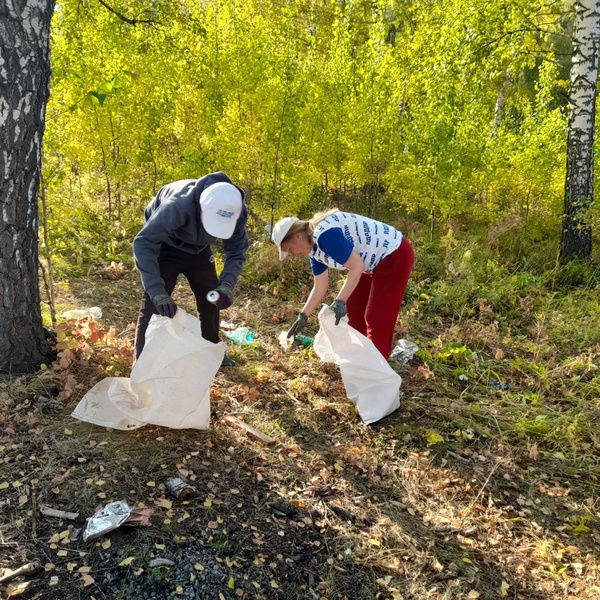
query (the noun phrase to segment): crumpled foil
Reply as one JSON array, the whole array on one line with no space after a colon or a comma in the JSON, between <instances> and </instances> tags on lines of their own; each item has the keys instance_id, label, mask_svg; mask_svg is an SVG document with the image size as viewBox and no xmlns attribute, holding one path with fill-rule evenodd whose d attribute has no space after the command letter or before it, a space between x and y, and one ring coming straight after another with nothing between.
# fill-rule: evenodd
<instances>
[{"instance_id":1,"label":"crumpled foil","mask_svg":"<svg viewBox=\"0 0 600 600\"><path fill-rule=\"evenodd\" d=\"M93 539L117 528L127 520L131 513L131 509L127 503L122 501L117 501L108 504L104 507L98 510L92 517L88 518L86 527L83 534L83 540L86 541Z\"/></svg>"},{"instance_id":2,"label":"crumpled foil","mask_svg":"<svg viewBox=\"0 0 600 600\"><path fill-rule=\"evenodd\" d=\"M390 360L394 360L399 362L403 364L407 364L413 357L415 353L420 349L416 344L405 339L400 339L392 351L390 355Z\"/></svg>"}]
</instances>

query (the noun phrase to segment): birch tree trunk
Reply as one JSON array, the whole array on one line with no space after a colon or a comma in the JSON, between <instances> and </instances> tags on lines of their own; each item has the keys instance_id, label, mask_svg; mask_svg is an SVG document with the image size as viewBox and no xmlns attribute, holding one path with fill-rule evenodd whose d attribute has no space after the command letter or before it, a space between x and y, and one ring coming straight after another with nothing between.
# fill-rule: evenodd
<instances>
[{"instance_id":1,"label":"birch tree trunk","mask_svg":"<svg viewBox=\"0 0 600 600\"><path fill-rule=\"evenodd\" d=\"M575 258L586 259L591 258L592 246L592 232L586 213L593 201L593 177L595 106L598 71L598 45L600 37L600 0L575 0L575 20L573 36L573 53L570 77L570 111L568 129L566 175L562 226L559 259L565 261Z\"/></svg>"},{"instance_id":2,"label":"birch tree trunk","mask_svg":"<svg viewBox=\"0 0 600 600\"><path fill-rule=\"evenodd\" d=\"M42 324L38 278L38 207L37 200L40 178L41 143L45 122L45 108L49 93L49 29L56 0L0 0L0 287L0 372L22 373L35 371L48 358L49 350Z\"/></svg>"}]
</instances>

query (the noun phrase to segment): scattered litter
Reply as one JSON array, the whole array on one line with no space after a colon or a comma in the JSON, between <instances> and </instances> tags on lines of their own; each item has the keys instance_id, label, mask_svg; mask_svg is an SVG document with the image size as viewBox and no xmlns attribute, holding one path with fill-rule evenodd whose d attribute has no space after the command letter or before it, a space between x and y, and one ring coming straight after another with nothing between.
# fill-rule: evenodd
<instances>
[{"instance_id":1,"label":"scattered litter","mask_svg":"<svg viewBox=\"0 0 600 600\"><path fill-rule=\"evenodd\" d=\"M284 350L287 350L291 344L291 338L288 338L287 333L287 331L283 331L278 335L278 340L280 344Z\"/></svg>"},{"instance_id":2,"label":"scattered litter","mask_svg":"<svg viewBox=\"0 0 600 600\"><path fill-rule=\"evenodd\" d=\"M97 510L95 514L87 520L87 524L83 534L83 541L91 540L115 529L122 525L139 525L150 526L150 518L153 513L153 509L146 507L137 507L132 509L125 501L117 501L108 504L104 507Z\"/></svg>"},{"instance_id":3,"label":"scattered litter","mask_svg":"<svg viewBox=\"0 0 600 600\"><path fill-rule=\"evenodd\" d=\"M102 311L100 307L90 307L92 308L80 309L75 309L63 311L61 315L65 320L76 319L81 319L86 318L90 316L97 320L102 318Z\"/></svg>"},{"instance_id":4,"label":"scattered litter","mask_svg":"<svg viewBox=\"0 0 600 600\"><path fill-rule=\"evenodd\" d=\"M182 479L178 477L172 477L166 481L166 489L176 498L185 501L190 499L197 495L197 490Z\"/></svg>"},{"instance_id":5,"label":"scattered litter","mask_svg":"<svg viewBox=\"0 0 600 600\"><path fill-rule=\"evenodd\" d=\"M245 431L247 435L257 440L266 445L271 445L276 443L275 439L265 434L261 431L254 427L230 415L226 415L224 418L226 422L230 423L236 426Z\"/></svg>"},{"instance_id":6,"label":"scattered litter","mask_svg":"<svg viewBox=\"0 0 600 600\"><path fill-rule=\"evenodd\" d=\"M41 567L39 561L33 561L22 566L14 570L9 570L3 574L0 578L0 583L4 583L21 576L28 575L32 574L38 571Z\"/></svg>"},{"instance_id":7,"label":"scattered litter","mask_svg":"<svg viewBox=\"0 0 600 600\"><path fill-rule=\"evenodd\" d=\"M70 512L54 509L45 505L40 507L40 513L46 516L61 518L72 520L79 518L79 513L75 512Z\"/></svg>"},{"instance_id":8,"label":"scattered litter","mask_svg":"<svg viewBox=\"0 0 600 600\"><path fill-rule=\"evenodd\" d=\"M503 384L499 382L492 380L489 381L489 386L494 387L498 389L505 390L509 389L509 385L507 384Z\"/></svg>"},{"instance_id":9,"label":"scattered litter","mask_svg":"<svg viewBox=\"0 0 600 600\"><path fill-rule=\"evenodd\" d=\"M458 380L461 381L465 381L465 382L469 380L467 375L463 374L461 374L458 376Z\"/></svg>"},{"instance_id":10,"label":"scattered litter","mask_svg":"<svg viewBox=\"0 0 600 600\"><path fill-rule=\"evenodd\" d=\"M287 331L283 331L278 335L278 340L283 349L287 350L292 343L293 340L307 347L312 346L314 342L314 338L302 335L297 335L292 338L288 338Z\"/></svg>"},{"instance_id":11,"label":"scattered litter","mask_svg":"<svg viewBox=\"0 0 600 600\"><path fill-rule=\"evenodd\" d=\"M313 344L314 340L313 338L306 336L300 335L296 335L294 338L296 342L297 342L305 346L310 346Z\"/></svg>"},{"instance_id":12,"label":"scattered litter","mask_svg":"<svg viewBox=\"0 0 600 600\"><path fill-rule=\"evenodd\" d=\"M172 566L175 564L174 561L164 558L158 558L151 560L148 564L149 567L152 568L163 566Z\"/></svg>"},{"instance_id":13,"label":"scattered litter","mask_svg":"<svg viewBox=\"0 0 600 600\"><path fill-rule=\"evenodd\" d=\"M284 516L289 517L294 516L297 512L297 510L286 502L282 501L278 501L270 504L271 509L277 514L278 513Z\"/></svg>"},{"instance_id":14,"label":"scattered litter","mask_svg":"<svg viewBox=\"0 0 600 600\"><path fill-rule=\"evenodd\" d=\"M250 345L253 341L256 333L250 330L246 327L239 327L234 330L226 332L226 337L232 341L236 344L240 346L246 345Z\"/></svg>"},{"instance_id":15,"label":"scattered litter","mask_svg":"<svg viewBox=\"0 0 600 600\"><path fill-rule=\"evenodd\" d=\"M227 330L231 330L235 329L235 324L232 323L224 320L221 320L220 325L221 328Z\"/></svg>"},{"instance_id":16,"label":"scattered litter","mask_svg":"<svg viewBox=\"0 0 600 600\"><path fill-rule=\"evenodd\" d=\"M415 354L419 349L417 345L405 339L400 339L395 346L392 351L390 355L390 360L394 360L402 364L406 364L412 359Z\"/></svg>"}]
</instances>

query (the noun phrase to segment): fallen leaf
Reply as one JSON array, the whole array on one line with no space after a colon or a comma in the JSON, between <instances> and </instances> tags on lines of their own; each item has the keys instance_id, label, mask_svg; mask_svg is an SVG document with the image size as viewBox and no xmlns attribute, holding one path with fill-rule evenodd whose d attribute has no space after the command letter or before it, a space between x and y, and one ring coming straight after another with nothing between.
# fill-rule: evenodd
<instances>
[{"instance_id":1,"label":"fallen leaf","mask_svg":"<svg viewBox=\"0 0 600 600\"><path fill-rule=\"evenodd\" d=\"M14 597L22 595L30 584L32 582L26 581L28 582L22 582L15 585L9 584L6 589L7 599L8 600Z\"/></svg>"}]
</instances>

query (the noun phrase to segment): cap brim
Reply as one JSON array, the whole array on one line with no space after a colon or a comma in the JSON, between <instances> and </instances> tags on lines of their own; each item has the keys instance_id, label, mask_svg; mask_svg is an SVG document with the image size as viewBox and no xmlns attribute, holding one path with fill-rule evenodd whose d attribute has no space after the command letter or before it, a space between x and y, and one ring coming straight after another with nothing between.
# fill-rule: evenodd
<instances>
[{"instance_id":1,"label":"cap brim","mask_svg":"<svg viewBox=\"0 0 600 600\"><path fill-rule=\"evenodd\" d=\"M206 232L212 236L221 239L229 239L233 235L237 221L230 223L224 223L214 220L210 217L203 219L203 225Z\"/></svg>"}]
</instances>

